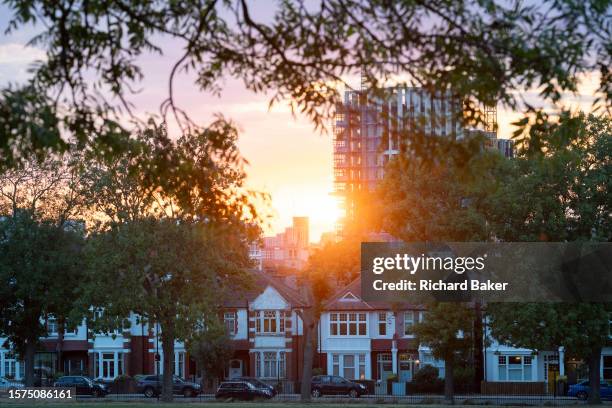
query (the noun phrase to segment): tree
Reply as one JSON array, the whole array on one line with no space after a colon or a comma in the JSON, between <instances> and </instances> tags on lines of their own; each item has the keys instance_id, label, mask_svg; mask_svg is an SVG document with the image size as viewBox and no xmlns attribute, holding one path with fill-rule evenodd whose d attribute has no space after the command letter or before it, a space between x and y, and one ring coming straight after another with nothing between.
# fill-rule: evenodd
<instances>
[{"instance_id":1,"label":"tree","mask_svg":"<svg viewBox=\"0 0 612 408\"><path fill-rule=\"evenodd\" d=\"M85 176L93 205L104 217L96 234L91 240L90 253L91 277L88 292L94 307L104 309L110 320L136 313L143 321L159 324L164 355L162 397L166 402L172 399L172 362L175 341L188 341L202 331L202 320L214 313L225 289L246 280L245 271L251 264L248 255L248 244L258 236L258 214L253 201L257 195L243 188L244 173L241 159L235 145L237 133L232 124L219 120L202 131L186 135L173 142L163 128L154 126L124 143L128 146L126 157L100 162Z\"/></svg>"},{"instance_id":2,"label":"tree","mask_svg":"<svg viewBox=\"0 0 612 408\"><path fill-rule=\"evenodd\" d=\"M450 303L437 303L428 306L423 321L414 325L414 332L419 342L429 347L434 358L443 360L445 364L444 391L445 400L450 403L454 403L454 369L461 360L465 361L468 352L472 346L473 325L476 316L472 307L468 305L461 305Z\"/></svg>"},{"instance_id":3,"label":"tree","mask_svg":"<svg viewBox=\"0 0 612 408\"><path fill-rule=\"evenodd\" d=\"M570 303L550 304L546 303L528 304L492 304L488 306L487 315L490 320L491 335L501 343L537 351L557 350L563 346L569 356L586 360L589 368L589 379L591 391L589 395L589 403L594 404L601 403L600 396L600 365L602 348L608 344L609 330L609 318L612 308L609 304L591 303Z\"/></svg>"},{"instance_id":4,"label":"tree","mask_svg":"<svg viewBox=\"0 0 612 408\"><path fill-rule=\"evenodd\" d=\"M513 165L497 153L484 150L482 136L468 136L464 140L456 141L444 138L434 141L423 140L423 143L407 143L401 155L387 166L384 179L376 196L380 202L376 209L384 230L407 242L435 242L488 241L494 236L489 224L487 211L491 197L495 195L498 185L514 173L508 172ZM451 403L454 398L454 368L462 356L476 344L475 338L481 334L479 305L470 305L442 303L429 304L425 320L415 328L418 341L431 347L433 355L445 361L445 399Z\"/></svg>"},{"instance_id":5,"label":"tree","mask_svg":"<svg viewBox=\"0 0 612 408\"><path fill-rule=\"evenodd\" d=\"M19 288L20 296L6 298L6 306L14 311L6 317L21 319L13 314L25 297L35 297L34 288L45 288L39 295L45 299L40 301L28 301L32 308L28 313L37 315L45 324L49 317L57 320L58 338L56 347L58 367L62 367L63 337L66 328L73 328L80 324L84 314L80 299L79 276L82 265L79 254L84 243L84 202L81 193L80 167L83 159L79 154L49 155L42 157L33 157L13 168L0 172L0 216L4 216L5 235L12 237L5 242L15 254L21 251L31 251L39 264L28 278L18 274L27 272L28 268L18 273L13 266L6 264L4 279L17 279L23 287ZM27 344L35 348L26 350L23 346L18 346L26 360L26 381L32 381L33 355L36 345L32 340L40 328L23 329L23 333L18 334L7 319L5 327L14 344ZM14 232L15 228L26 236L32 235L36 237L32 242L16 243ZM46 234L54 243L38 239L39 234ZM48 271L44 273L44 265L48 262ZM0 262L8 262L8 258L3 258ZM67 246L63 249L58 243L62 243ZM0 257L9 256L8 252Z\"/></svg>"},{"instance_id":6,"label":"tree","mask_svg":"<svg viewBox=\"0 0 612 408\"><path fill-rule=\"evenodd\" d=\"M49 315L54 315L62 325L58 331L67 326L79 324L83 315L75 306L75 300L78 295L78 276L82 267L81 249L83 245L83 230L59 226L51 222L37 219L29 212L25 210L16 212L13 216L0 219L0 332L8 338L6 346L13 348L25 361L25 383L29 386L34 386L34 354L39 343L39 338L48 335L46 320Z\"/></svg>"},{"instance_id":7,"label":"tree","mask_svg":"<svg viewBox=\"0 0 612 408\"><path fill-rule=\"evenodd\" d=\"M319 325L321 315L324 309L324 304L337 286L347 284L354 280L359 275L360 249L360 240L357 235L350 239L328 243L317 249L310 255L307 267L303 274L301 285L302 293L307 302L308 307L300 311L299 315L303 322L304 342L304 359L300 394L302 401L311 401L311 386L312 372L316 342L316 330Z\"/></svg>"},{"instance_id":8,"label":"tree","mask_svg":"<svg viewBox=\"0 0 612 408\"><path fill-rule=\"evenodd\" d=\"M137 57L147 53L163 55L165 40L184 52L171 64L166 98L159 105L163 120L175 119L184 134L198 127L176 101L175 84L179 73L188 72L202 91L219 92L224 77L239 78L253 92L271 92L271 103L287 100L292 110L301 110L321 127L341 97L338 86L348 75L361 73L374 88L399 74L407 74L410 82L428 89L453 89L464 101L471 118L480 118L479 103L491 105L498 101L515 108L523 101L521 92L536 88L545 102L558 102L566 91L575 93L580 75L599 71L600 106L610 108L610 71L608 3L546 0L535 5L489 1L372 3L358 0L333 0L307 6L296 0L282 2L270 9L269 18L258 21L248 0L224 2L213 0L189 1L178 4L159 2L44 1L7 0L10 12L9 33L34 25L41 30L30 42L45 47L46 59L34 66L32 80L23 88L7 87L0 98L0 150L4 165L19 159L21 151L67 148L58 130L62 128L82 144L94 139L107 144L124 131L118 120L126 116L146 128L134 112L129 98L145 75Z\"/></svg>"},{"instance_id":9,"label":"tree","mask_svg":"<svg viewBox=\"0 0 612 408\"><path fill-rule=\"evenodd\" d=\"M612 234L610 222L611 203L607 193L611 186L612 169L610 165L612 122L609 117L599 117L581 114L573 116L565 114L556 125L535 126L531 131L518 162L518 177L503 186L490 204L500 212L493 212L492 225L498 236L508 240L594 241L610 241ZM610 304L582 303L568 304L508 304L490 305L487 311L493 336L506 343L536 350L554 350L563 345L568 354L588 361L591 390L588 402L599 403L600 363L601 348L606 344L608 334Z\"/></svg>"},{"instance_id":10,"label":"tree","mask_svg":"<svg viewBox=\"0 0 612 408\"><path fill-rule=\"evenodd\" d=\"M190 338L187 346L190 354L194 359L200 370L203 378L223 378L227 364L232 357L234 352L231 340L227 333L227 329L223 323L213 316L204 319L198 332Z\"/></svg>"}]
</instances>

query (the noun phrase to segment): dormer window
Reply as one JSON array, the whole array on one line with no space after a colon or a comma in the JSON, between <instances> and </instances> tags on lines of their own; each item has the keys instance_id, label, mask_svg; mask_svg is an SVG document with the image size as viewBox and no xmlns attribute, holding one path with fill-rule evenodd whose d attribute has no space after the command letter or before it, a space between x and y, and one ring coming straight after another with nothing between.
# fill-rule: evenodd
<instances>
[{"instance_id":1,"label":"dormer window","mask_svg":"<svg viewBox=\"0 0 612 408\"><path fill-rule=\"evenodd\" d=\"M57 319L54 317L49 317L47 320L46 326L47 330L47 335L50 336L56 336L58 333L58 328Z\"/></svg>"}]
</instances>

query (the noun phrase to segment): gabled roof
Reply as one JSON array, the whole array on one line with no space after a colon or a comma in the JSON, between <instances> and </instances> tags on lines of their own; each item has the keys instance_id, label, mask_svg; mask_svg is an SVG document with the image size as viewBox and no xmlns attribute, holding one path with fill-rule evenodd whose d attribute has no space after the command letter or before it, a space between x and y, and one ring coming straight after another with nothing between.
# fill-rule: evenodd
<instances>
[{"instance_id":1,"label":"gabled roof","mask_svg":"<svg viewBox=\"0 0 612 408\"><path fill-rule=\"evenodd\" d=\"M242 288L238 288L230 293L230 298L224 302L224 306L230 308L245 308L259 296L270 285L294 308L306 307L307 303L299 292L282 283L280 280L258 271L252 271L250 274L252 281L247 284L247 289Z\"/></svg>"},{"instance_id":2,"label":"gabled roof","mask_svg":"<svg viewBox=\"0 0 612 408\"><path fill-rule=\"evenodd\" d=\"M360 276L339 290L325 303L324 308L326 310L360 310L364 311L375 310L390 310L394 307L403 310L412 310L425 309L424 305L417 305L409 303L410 302L392 304L391 302L383 301L371 301L367 302L362 299L361 282Z\"/></svg>"}]
</instances>

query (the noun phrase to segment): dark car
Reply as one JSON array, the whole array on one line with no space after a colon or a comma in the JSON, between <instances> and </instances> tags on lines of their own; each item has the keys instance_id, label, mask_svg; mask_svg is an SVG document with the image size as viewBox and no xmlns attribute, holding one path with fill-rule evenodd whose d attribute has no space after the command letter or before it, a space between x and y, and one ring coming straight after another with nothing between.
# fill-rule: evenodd
<instances>
[{"instance_id":1,"label":"dark car","mask_svg":"<svg viewBox=\"0 0 612 408\"><path fill-rule=\"evenodd\" d=\"M160 395L162 391L162 376L156 375L147 375L139 378L137 384L137 392L142 393L149 398ZM173 376L173 394L182 395L187 398L196 396L201 393L201 385L196 383L186 381L177 376Z\"/></svg>"},{"instance_id":2,"label":"dark car","mask_svg":"<svg viewBox=\"0 0 612 408\"><path fill-rule=\"evenodd\" d=\"M238 381L243 381L248 382L252 384L257 388L259 388L268 389L271 393L274 397L277 393L277 389L276 391L275 387L260 380L254 377L249 377L244 376L240 377L234 378L231 380Z\"/></svg>"},{"instance_id":3,"label":"dark car","mask_svg":"<svg viewBox=\"0 0 612 408\"><path fill-rule=\"evenodd\" d=\"M272 392L267 388L259 388L247 381L227 381L220 384L215 395L215 398L220 399L235 399L242 400L265 399L269 399L273 397Z\"/></svg>"},{"instance_id":4,"label":"dark car","mask_svg":"<svg viewBox=\"0 0 612 408\"><path fill-rule=\"evenodd\" d=\"M316 398L323 395L347 395L352 398L356 398L366 393L367 389L364 385L350 381L342 377L336 376L320 375L312 378L311 389L311 395Z\"/></svg>"},{"instance_id":5,"label":"dark car","mask_svg":"<svg viewBox=\"0 0 612 408\"><path fill-rule=\"evenodd\" d=\"M575 397L579 399L584 400L588 399L591 390L590 387L589 381L583 381L576 384L570 385L568 392L568 396ZM602 381L600 384L600 395L601 399L612 399L612 387L607 383Z\"/></svg>"},{"instance_id":6,"label":"dark car","mask_svg":"<svg viewBox=\"0 0 612 408\"><path fill-rule=\"evenodd\" d=\"M90 395L94 397L103 397L108 394L109 391L106 385L94 381L88 377L80 376L62 376L54 384L55 387L68 388L76 388L76 395Z\"/></svg>"}]
</instances>

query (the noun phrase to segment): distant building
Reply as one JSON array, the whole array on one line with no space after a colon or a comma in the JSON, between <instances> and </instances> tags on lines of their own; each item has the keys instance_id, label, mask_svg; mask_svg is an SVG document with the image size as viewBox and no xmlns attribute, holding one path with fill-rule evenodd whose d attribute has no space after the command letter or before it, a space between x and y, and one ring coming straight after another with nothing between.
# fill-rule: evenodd
<instances>
[{"instance_id":1,"label":"distant building","mask_svg":"<svg viewBox=\"0 0 612 408\"><path fill-rule=\"evenodd\" d=\"M361 222L368 217L368 204L370 193L376 189L383 178L385 166L391 158L399 154L403 146L413 139L400 138L400 134L413 134L415 138L432 136L447 137L458 140L473 132L482 132L487 136L486 147L495 148L507 157L513 157L513 142L506 139L497 139L497 116L496 107L484 107L483 112L484 130L464 129L460 119L463 114L460 99L449 90L432 92L419 87L392 87L384 89L381 96L373 95L362 85L362 90L345 92L344 101L336 107L334 122L333 161L334 171L334 194L339 198L344 214L337 227L337 233L341 237L345 226L350 223Z\"/></svg>"},{"instance_id":2,"label":"distant building","mask_svg":"<svg viewBox=\"0 0 612 408\"><path fill-rule=\"evenodd\" d=\"M293 223L291 227L287 227L284 232L275 235L275 236L263 238L262 259L262 266L264 270L271 269L285 269L300 270L305 267L309 256L309 221L308 217L293 217Z\"/></svg>"},{"instance_id":3,"label":"distant building","mask_svg":"<svg viewBox=\"0 0 612 408\"><path fill-rule=\"evenodd\" d=\"M352 221L359 217L362 196L373 191L378 185L384 174L384 168L391 158L400 152L403 141L399 137L400 131L414 132L415 134L445 136L461 139L463 130L459 119L461 115L461 102L449 91L432 93L417 87L395 87L386 89L384 98L369 95L367 90L345 92L344 103L337 106L334 124L334 155L333 159L334 171L334 193L338 196L345 211L344 219L340 220L339 234L348 220Z\"/></svg>"}]
</instances>

